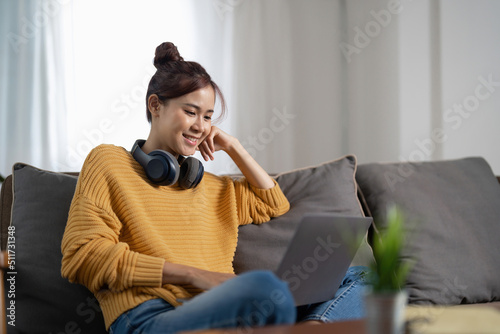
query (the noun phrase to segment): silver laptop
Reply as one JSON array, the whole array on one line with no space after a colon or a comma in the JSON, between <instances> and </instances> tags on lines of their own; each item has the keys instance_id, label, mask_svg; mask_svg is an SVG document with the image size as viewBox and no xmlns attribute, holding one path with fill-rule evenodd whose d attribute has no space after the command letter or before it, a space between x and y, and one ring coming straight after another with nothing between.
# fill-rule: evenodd
<instances>
[{"instance_id":1,"label":"silver laptop","mask_svg":"<svg viewBox=\"0 0 500 334\"><path fill-rule=\"evenodd\" d=\"M297 306L322 302L333 298L341 283L372 221L372 218L362 217L341 216L329 213L312 213L304 215L275 274L280 278L288 283Z\"/></svg>"}]
</instances>

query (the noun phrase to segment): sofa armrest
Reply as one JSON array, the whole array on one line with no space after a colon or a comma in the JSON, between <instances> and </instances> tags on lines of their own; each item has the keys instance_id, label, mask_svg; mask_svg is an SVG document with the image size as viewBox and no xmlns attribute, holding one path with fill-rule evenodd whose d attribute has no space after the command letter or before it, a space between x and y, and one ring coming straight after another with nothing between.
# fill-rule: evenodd
<instances>
[{"instance_id":1,"label":"sofa armrest","mask_svg":"<svg viewBox=\"0 0 500 334\"><path fill-rule=\"evenodd\" d=\"M0 234L1 240L0 247L1 251L6 249L7 239L7 230L10 223L11 212L13 199L12 186L12 175L8 175L5 179L1 186L0 199Z\"/></svg>"}]
</instances>

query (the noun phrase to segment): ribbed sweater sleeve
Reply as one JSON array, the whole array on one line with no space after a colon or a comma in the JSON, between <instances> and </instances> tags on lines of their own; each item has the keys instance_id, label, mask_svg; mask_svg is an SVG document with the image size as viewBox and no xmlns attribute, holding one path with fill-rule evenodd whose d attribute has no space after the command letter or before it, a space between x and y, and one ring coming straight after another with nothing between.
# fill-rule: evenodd
<instances>
[{"instance_id":1,"label":"ribbed sweater sleeve","mask_svg":"<svg viewBox=\"0 0 500 334\"><path fill-rule=\"evenodd\" d=\"M253 186L244 178L243 178L235 182L236 193L241 195L237 197L237 207L240 225L251 224L249 223L260 224L269 221L271 218L279 216L287 212L290 206L289 202L281 190L279 184L274 180L275 186L269 189L261 189Z\"/></svg>"},{"instance_id":2,"label":"ribbed sweater sleeve","mask_svg":"<svg viewBox=\"0 0 500 334\"><path fill-rule=\"evenodd\" d=\"M109 178L107 169L102 157L96 157L96 153L92 152L87 158L79 178L73 199L71 204L66 227L61 246L63 256L61 270L62 276L67 278L72 282L77 282L83 284L94 293L104 288L116 291L122 291L134 286L155 287L161 287L162 270L165 259L151 256L131 251L128 244L118 240L123 227L122 223L114 213L109 209L112 205L113 197L110 193L113 178Z\"/></svg>"},{"instance_id":3,"label":"ribbed sweater sleeve","mask_svg":"<svg viewBox=\"0 0 500 334\"><path fill-rule=\"evenodd\" d=\"M161 287L163 265L166 260L131 251L126 243L118 241L121 223L110 214L99 208L87 198L82 195L76 195L71 206L68 223L62 242L62 275L71 281L83 284L92 292L96 292L103 288L108 288L114 291L122 291L133 286Z\"/></svg>"}]
</instances>

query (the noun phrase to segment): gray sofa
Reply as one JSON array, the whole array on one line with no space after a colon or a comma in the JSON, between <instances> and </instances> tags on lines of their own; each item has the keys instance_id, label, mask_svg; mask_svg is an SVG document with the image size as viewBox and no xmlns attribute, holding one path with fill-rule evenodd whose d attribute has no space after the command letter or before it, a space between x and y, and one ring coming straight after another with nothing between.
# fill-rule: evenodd
<instances>
[{"instance_id":1,"label":"gray sofa","mask_svg":"<svg viewBox=\"0 0 500 334\"><path fill-rule=\"evenodd\" d=\"M409 236L403 257L415 262L406 285L410 304L441 305L476 304L500 308L500 244L497 239L500 234L500 180L494 176L486 161L480 157L455 160L418 163L403 163L365 164L358 166L355 156L350 155L318 165L274 175L292 205L288 213L263 225L250 225L241 227L234 265L236 273L254 269L272 269L277 265L300 218L306 212L333 212L343 215L371 215L375 220L351 265L369 265L373 259L369 242L384 225L385 207L398 204L406 213ZM3 183L1 193L1 247L3 252L0 263L4 266L5 295L2 310L6 311L7 333L105 333L104 324L98 302L85 287L67 282L60 275L61 252L60 244L78 174L55 173L19 163L13 167L13 173Z\"/></svg>"}]
</instances>

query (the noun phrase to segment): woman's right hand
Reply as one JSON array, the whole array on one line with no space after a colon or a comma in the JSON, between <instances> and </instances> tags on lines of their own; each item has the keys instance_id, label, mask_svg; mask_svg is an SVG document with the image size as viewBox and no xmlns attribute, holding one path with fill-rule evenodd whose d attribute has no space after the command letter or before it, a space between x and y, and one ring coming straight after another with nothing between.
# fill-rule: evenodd
<instances>
[{"instance_id":1,"label":"woman's right hand","mask_svg":"<svg viewBox=\"0 0 500 334\"><path fill-rule=\"evenodd\" d=\"M162 284L189 284L203 290L208 290L236 276L235 274L213 272L184 265L165 262L163 269Z\"/></svg>"},{"instance_id":2,"label":"woman's right hand","mask_svg":"<svg viewBox=\"0 0 500 334\"><path fill-rule=\"evenodd\" d=\"M235 274L221 273L197 269L194 273L192 279L191 284L196 287L204 290L208 290L236 276Z\"/></svg>"}]
</instances>

